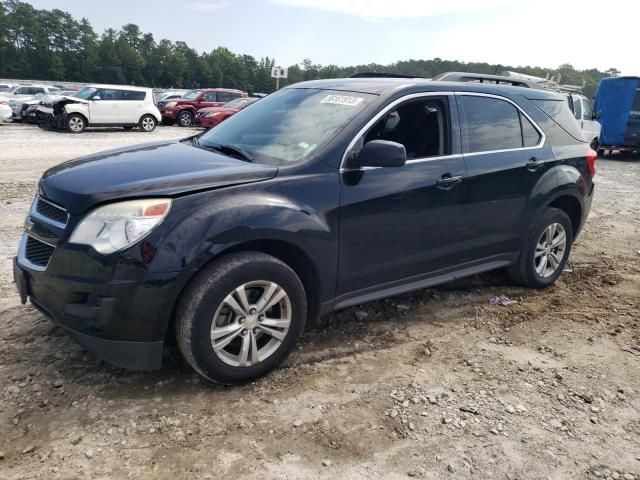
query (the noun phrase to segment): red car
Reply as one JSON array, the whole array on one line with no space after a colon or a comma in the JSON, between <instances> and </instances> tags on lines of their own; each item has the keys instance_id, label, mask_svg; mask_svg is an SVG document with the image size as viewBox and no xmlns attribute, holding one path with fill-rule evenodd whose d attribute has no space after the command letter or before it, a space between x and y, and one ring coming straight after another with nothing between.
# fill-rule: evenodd
<instances>
[{"instance_id":1,"label":"red car","mask_svg":"<svg viewBox=\"0 0 640 480\"><path fill-rule=\"evenodd\" d=\"M163 123L170 124L177 122L180 126L187 127L193 126L195 121L196 113L199 109L206 107L219 107L235 99L248 97L247 93L239 90L218 88L206 89L192 90L188 92L180 98L173 101L170 101L160 108L160 111L163 119Z\"/></svg>"},{"instance_id":2,"label":"red car","mask_svg":"<svg viewBox=\"0 0 640 480\"><path fill-rule=\"evenodd\" d=\"M196 123L203 127L208 128L218 125L221 122L251 104L259 100L259 98L248 97L238 98L227 103L220 107L208 107L197 110Z\"/></svg>"}]
</instances>

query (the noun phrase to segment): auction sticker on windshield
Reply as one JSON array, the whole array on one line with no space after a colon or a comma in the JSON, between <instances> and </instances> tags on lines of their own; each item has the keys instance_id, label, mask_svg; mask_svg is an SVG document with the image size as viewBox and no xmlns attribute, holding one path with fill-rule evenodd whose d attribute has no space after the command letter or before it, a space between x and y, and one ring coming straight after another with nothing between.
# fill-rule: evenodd
<instances>
[{"instance_id":1,"label":"auction sticker on windshield","mask_svg":"<svg viewBox=\"0 0 640 480\"><path fill-rule=\"evenodd\" d=\"M342 105L355 106L364 100L364 98L352 96L340 95L328 95L320 102L322 103L337 104Z\"/></svg>"}]
</instances>

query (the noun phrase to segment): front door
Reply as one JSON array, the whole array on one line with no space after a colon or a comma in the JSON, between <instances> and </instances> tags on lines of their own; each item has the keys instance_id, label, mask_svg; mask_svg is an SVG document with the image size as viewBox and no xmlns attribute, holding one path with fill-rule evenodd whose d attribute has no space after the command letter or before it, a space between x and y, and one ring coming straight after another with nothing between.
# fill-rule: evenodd
<instances>
[{"instance_id":1,"label":"front door","mask_svg":"<svg viewBox=\"0 0 640 480\"><path fill-rule=\"evenodd\" d=\"M341 171L339 276L336 296L364 295L368 289L392 288L394 283L404 282L411 277L418 277L456 263L458 250L463 239L461 235L460 215L464 200L464 178L466 174L463 158L460 154L457 121L453 96L435 96L427 94L386 109L377 122L357 141L361 145L373 139L389 140L403 144L407 152L407 162L403 167L365 168Z\"/></svg>"},{"instance_id":2,"label":"front door","mask_svg":"<svg viewBox=\"0 0 640 480\"><path fill-rule=\"evenodd\" d=\"M117 94L116 90L108 89L99 89L92 97L89 102L89 111L90 117L89 121L91 125L102 124L117 124L121 123L120 118L120 101L116 99Z\"/></svg>"}]
</instances>

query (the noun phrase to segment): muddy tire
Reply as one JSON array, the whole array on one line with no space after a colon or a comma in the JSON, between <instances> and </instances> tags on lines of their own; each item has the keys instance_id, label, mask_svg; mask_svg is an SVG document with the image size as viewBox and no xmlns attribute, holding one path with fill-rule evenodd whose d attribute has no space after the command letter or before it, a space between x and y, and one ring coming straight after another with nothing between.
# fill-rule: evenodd
<instances>
[{"instance_id":1,"label":"muddy tire","mask_svg":"<svg viewBox=\"0 0 640 480\"><path fill-rule=\"evenodd\" d=\"M228 255L214 262L197 275L187 288L179 304L176 315L176 336L179 349L189 364L204 377L214 382L226 384L242 384L263 376L279 365L291 352L304 328L307 314L306 295L301 281L291 268L276 258L259 252L240 252Z\"/></svg>"},{"instance_id":2,"label":"muddy tire","mask_svg":"<svg viewBox=\"0 0 640 480\"><path fill-rule=\"evenodd\" d=\"M562 272L570 253L573 240L573 230L571 222L568 216L564 211L554 208L547 208L531 226L522 246L518 262L508 269L511 277L516 283L532 288L545 288L553 284Z\"/></svg>"},{"instance_id":3,"label":"muddy tire","mask_svg":"<svg viewBox=\"0 0 640 480\"><path fill-rule=\"evenodd\" d=\"M87 123L85 117L79 114L69 114L66 119L66 128L69 132L74 133L82 133L86 129Z\"/></svg>"}]
</instances>

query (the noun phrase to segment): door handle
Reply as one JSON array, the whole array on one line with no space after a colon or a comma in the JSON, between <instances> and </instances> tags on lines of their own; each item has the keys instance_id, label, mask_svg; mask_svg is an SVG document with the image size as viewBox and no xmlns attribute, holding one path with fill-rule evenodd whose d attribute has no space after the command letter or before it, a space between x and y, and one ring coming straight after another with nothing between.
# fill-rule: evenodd
<instances>
[{"instance_id":1,"label":"door handle","mask_svg":"<svg viewBox=\"0 0 640 480\"><path fill-rule=\"evenodd\" d=\"M446 173L439 178L436 182L436 186L441 189L445 190L449 190L454 186L462 182L463 178L462 176L453 176L449 173Z\"/></svg>"},{"instance_id":2,"label":"door handle","mask_svg":"<svg viewBox=\"0 0 640 480\"><path fill-rule=\"evenodd\" d=\"M531 157L527 162L526 164L526 168L530 171L535 171L539 168L545 164L544 160L540 160L535 157Z\"/></svg>"}]
</instances>

